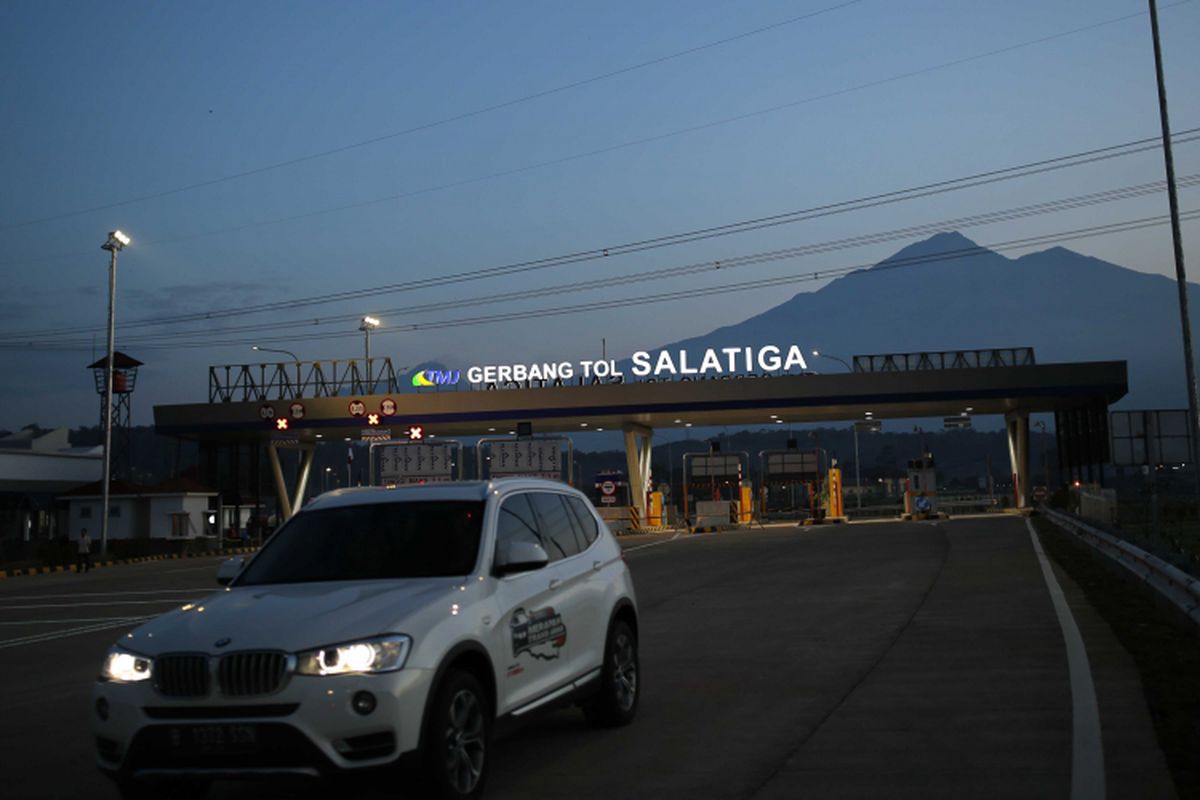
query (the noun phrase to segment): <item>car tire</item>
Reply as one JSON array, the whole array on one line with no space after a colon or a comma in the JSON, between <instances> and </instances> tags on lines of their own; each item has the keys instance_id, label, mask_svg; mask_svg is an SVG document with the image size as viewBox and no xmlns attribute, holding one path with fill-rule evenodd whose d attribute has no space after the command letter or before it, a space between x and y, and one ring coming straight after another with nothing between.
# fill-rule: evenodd
<instances>
[{"instance_id":1,"label":"car tire","mask_svg":"<svg viewBox=\"0 0 1200 800\"><path fill-rule=\"evenodd\" d=\"M423 760L425 784L431 796L448 800L470 800L481 796L488 768L491 726L490 701L478 680L467 671L453 670L446 677L439 689L432 708L425 738L426 746Z\"/></svg>"},{"instance_id":2,"label":"car tire","mask_svg":"<svg viewBox=\"0 0 1200 800\"><path fill-rule=\"evenodd\" d=\"M629 724L635 717L640 696L640 672L638 654L637 638L631 626L623 620L615 620L611 626L606 640L600 686L595 695L583 703L583 711L588 721L594 725L604 727L614 727Z\"/></svg>"}]
</instances>

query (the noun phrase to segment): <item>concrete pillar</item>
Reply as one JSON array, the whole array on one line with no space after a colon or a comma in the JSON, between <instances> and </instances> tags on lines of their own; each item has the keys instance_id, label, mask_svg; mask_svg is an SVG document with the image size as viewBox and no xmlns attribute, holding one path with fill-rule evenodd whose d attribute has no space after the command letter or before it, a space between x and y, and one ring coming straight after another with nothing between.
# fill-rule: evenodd
<instances>
[{"instance_id":1,"label":"concrete pillar","mask_svg":"<svg viewBox=\"0 0 1200 800\"><path fill-rule=\"evenodd\" d=\"M278 455L279 445L273 442L268 445L268 454L275 485L279 520L280 523L289 518L300 508L306 491L315 455L315 447L310 444L292 446L301 451L300 471L294 496L290 498Z\"/></svg>"},{"instance_id":2,"label":"concrete pillar","mask_svg":"<svg viewBox=\"0 0 1200 800\"><path fill-rule=\"evenodd\" d=\"M647 517L646 492L651 475L652 429L644 426L631 424L624 427L627 466L632 506L637 510L639 520L644 523Z\"/></svg>"},{"instance_id":3,"label":"concrete pillar","mask_svg":"<svg viewBox=\"0 0 1200 800\"><path fill-rule=\"evenodd\" d=\"M1029 506L1030 492L1030 474L1029 417L1028 412L1020 411L1007 412L1005 418L1010 456L1011 473L1014 481L1014 500L1016 508L1025 508Z\"/></svg>"}]
</instances>

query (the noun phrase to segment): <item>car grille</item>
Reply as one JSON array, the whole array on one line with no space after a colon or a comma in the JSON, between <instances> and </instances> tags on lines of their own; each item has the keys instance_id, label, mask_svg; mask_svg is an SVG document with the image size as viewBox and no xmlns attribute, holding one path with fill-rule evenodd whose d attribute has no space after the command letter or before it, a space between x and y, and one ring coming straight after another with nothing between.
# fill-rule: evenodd
<instances>
[{"instance_id":1,"label":"car grille","mask_svg":"<svg viewBox=\"0 0 1200 800\"><path fill-rule=\"evenodd\" d=\"M281 688L287 667L287 657L281 652L242 652L229 654L221 657L218 666L218 681L222 695L233 697L271 694Z\"/></svg>"},{"instance_id":2,"label":"car grille","mask_svg":"<svg viewBox=\"0 0 1200 800\"><path fill-rule=\"evenodd\" d=\"M271 694L282 688L287 673L288 661L286 654L274 651L250 651L227 654L215 659L201 654L167 654L154 659L155 688L162 696L176 698L200 698L210 695L214 664L217 686L220 694L227 697L245 697Z\"/></svg>"},{"instance_id":3,"label":"car grille","mask_svg":"<svg viewBox=\"0 0 1200 800\"><path fill-rule=\"evenodd\" d=\"M169 654L157 657L154 663L155 686L159 693L167 697L186 698L208 696L210 677L209 660L207 656L195 654Z\"/></svg>"}]
</instances>

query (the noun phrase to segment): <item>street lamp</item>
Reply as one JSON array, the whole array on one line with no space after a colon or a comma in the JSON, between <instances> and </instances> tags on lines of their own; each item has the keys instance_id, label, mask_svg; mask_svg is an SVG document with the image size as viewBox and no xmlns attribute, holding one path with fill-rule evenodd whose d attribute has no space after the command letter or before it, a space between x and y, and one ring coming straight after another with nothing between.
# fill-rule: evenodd
<instances>
[{"instance_id":1,"label":"street lamp","mask_svg":"<svg viewBox=\"0 0 1200 800\"><path fill-rule=\"evenodd\" d=\"M824 353L815 350L811 352L813 356L819 358L824 358L834 360L845 366L848 371L852 372L854 371L850 364L843 359L839 357Z\"/></svg>"},{"instance_id":2,"label":"street lamp","mask_svg":"<svg viewBox=\"0 0 1200 800\"><path fill-rule=\"evenodd\" d=\"M332 472L332 467L327 466L324 470L322 481L322 491L324 492L328 491L328 485L327 487L328 480Z\"/></svg>"},{"instance_id":3,"label":"street lamp","mask_svg":"<svg viewBox=\"0 0 1200 800\"><path fill-rule=\"evenodd\" d=\"M109 523L111 464L113 377L115 336L115 296L117 261L117 253L131 242L131 238L119 230L114 230L108 234L108 238L101 248L110 252L110 259L108 289L108 307L105 382L104 447L100 555L106 555Z\"/></svg>"},{"instance_id":4,"label":"street lamp","mask_svg":"<svg viewBox=\"0 0 1200 800\"><path fill-rule=\"evenodd\" d=\"M365 358L368 363L369 370L370 352L370 335L371 331L379 327L381 323L379 319L371 316L363 316L359 330L365 333Z\"/></svg>"},{"instance_id":5,"label":"street lamp","mask_svg":"<svg viewBox=\"0 0 1200 800\"><path fill-rule=\"evenodd\" d=\"M255 351L280 353L288 355L296 362L301 361L295 354L288 350L284 349L280 349L261 347L255 344L251 349Z\"/></svg>"}]
</instances>

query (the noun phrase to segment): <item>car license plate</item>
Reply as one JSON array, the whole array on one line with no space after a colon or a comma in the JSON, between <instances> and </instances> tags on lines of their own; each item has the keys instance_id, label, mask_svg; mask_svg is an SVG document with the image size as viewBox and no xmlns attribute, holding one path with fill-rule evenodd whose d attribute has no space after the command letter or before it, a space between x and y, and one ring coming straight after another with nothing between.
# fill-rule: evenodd
<instances>
[{"instance_id":1,"label":"car license plate","mask_svg":"<svg viewBox=\"0 0 1200 800\"><path fill-rule=\"evenodd\" d=\"M254 752L258 749L258 732L254 725L243 724L173 726L169 729L168 736L171 749L181 752L187 752L207 754L236 754Z\"/></svg>"}]
</instances>

